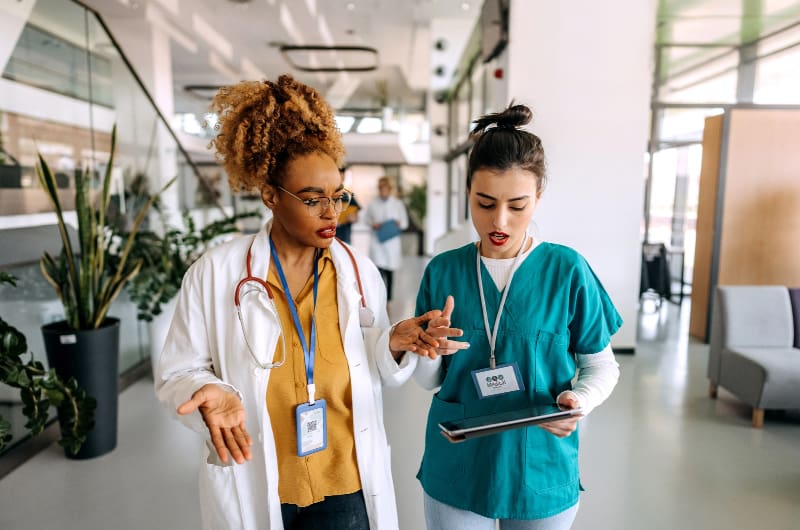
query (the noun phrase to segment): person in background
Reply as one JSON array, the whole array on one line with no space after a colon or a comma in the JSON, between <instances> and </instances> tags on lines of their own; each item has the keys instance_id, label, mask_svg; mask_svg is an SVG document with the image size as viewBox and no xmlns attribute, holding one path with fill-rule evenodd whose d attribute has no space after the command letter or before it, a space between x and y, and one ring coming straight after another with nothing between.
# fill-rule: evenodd
<instances>
[{"instance_id":1,"label":"person in background","mask_svg":"<svg viewBox=\"0 0 800 530\"><path fill-rule=\"evenodd\" d=\"M387 300L392 300L393 273L402 266L402 255L401 234L408 226L408 217L405 204L393 194L393 186L390 177L384 176L379 179L378 184L379 196L368 204L364 215L363 222L372 228L369 250L369 256L376 265L385 283L387 291Z\"/></svg>"},{"instance_id":2,"label":"person in background","mask_svg":"<svg viewBox=\"0 0 800 530\"><path fill-rule=\"evenodd\" d=\"M623 323L608 295L585 259L575 249L533 238L527 231L544 189L546 180L544 151L539 137L521 128L531 120L531 111L524 105L512 105L503 112L478 118L473 134L475 141L468 158L467 185L470 215L480 241L435 256L427 266L417 296L417 315L447 300L443 316L464 330L463 339L472 344L467 352L449 355L454 340L447 341L434 359L420 359L414 377L427 389L439 388L432 399L425 436L425 450L418 476L424 490L424 509L428 530L494 530L498 523L501 530L565 530L571 527L577 512L581 487L578 465L578 416L451 444L441 435L438 423L555 403L565 409L577 409L584 416L608 398L620 375L609 341Z\"/></svg>"},{"instance_id":3,"label":"person in background","mask_svg":"<svg viewBox=\"0 0 800 530\"><path fill-rule=\"evenodd\" d=\"M429 355L438 344L436 333L461 334L458 330L439 331L444 324L439 310L389 326L384 285L374 264L335 239L337 217L351 200L338 170L344 150L331 108L316 91L284 74L275 82L247 81L219 89L211 108L219 115L220 133L213 141L234 190L257 191L274 216L256 235L240 237L207 251L185 274L171 326L156 370L155 389L160 402L207 441L199 472L203 528L217 530L304 529L398 530L388 443L383 423L381 384L398 385L411 376L419 357L412 352ZM424 332L421 325L431 323L431 333Z\"/></svg>"},{"instance_id":4,"label":"person in background","mask_svg":"<svg viewBox=\"0 0 800 530\"><path fill-rule=\"evenodd\" d=\"M352 226L358 219L358 213L361 209L361 207L354 195L351 195L351 200L349 206L342 211L339 215L336 236L347 244L352 244ZM347 171L346 167L339 170L344 175Z\"/></svg>"}]
</instances>

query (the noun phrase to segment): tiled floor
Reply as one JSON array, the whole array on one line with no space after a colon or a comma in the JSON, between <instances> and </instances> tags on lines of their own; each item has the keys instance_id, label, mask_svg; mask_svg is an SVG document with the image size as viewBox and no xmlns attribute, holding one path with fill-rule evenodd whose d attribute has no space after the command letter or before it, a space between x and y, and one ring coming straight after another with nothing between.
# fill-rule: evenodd
<instances>
[{"instance_id":1,"label":"tiled floor","mask_svg":"<svg viewBox=\"0 0 800 530\"><path fill-rule=\"evenodd\" d=\"M668 303L659 311L641 314L636 355L619 355L622 378L611 399L582 422L581 434L582 481L586 489L574 528L578 530L646 530L657 529L800 530L800 414L768 415L764 430L750 428L750 411L724 390L717 401L708 400L705 373L707 346L687 339L689 300L680 308ZM196 478L199 448L193 434L168 418L153 396L151 380L141 380L121 394L120 446L109 455L90 461L67 461L57 445L45 450L0 481L0 528L10 530L81 529L195 529L199 524ZM393 448L393 462L402 530L422 530L419 486L414 478L421 453L421 436L429 395L411 383L399 389L385 390L386 425ZM411 314L414 294L423 262L411 257L396 281L396 298L389 307L395 319Z\"/></svg>"}]
</instances>

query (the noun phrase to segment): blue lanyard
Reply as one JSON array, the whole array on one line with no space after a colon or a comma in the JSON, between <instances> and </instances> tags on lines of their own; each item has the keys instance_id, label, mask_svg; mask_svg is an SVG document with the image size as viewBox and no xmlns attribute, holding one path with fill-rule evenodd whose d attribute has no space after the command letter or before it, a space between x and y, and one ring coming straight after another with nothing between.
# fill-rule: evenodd
<instances>
[{"instance_id":1,"label":"blue lanyard","mask_svg":"<svg viewBox=\"0 0 800 530\"><path fill-rule=\"evenodd\" d=\"M272 239L270 236L270 244L271 252L287 301L294 323L297 333L300 339L304 354L307 382L311 390L313 383L315 353L316 337L316 329L315 312L318 288L318 264L315 250L314 267L313 300L310 340L310 344L307 345L301 323L279 259ZM309 401L314 403L314 395L309 395Z\"/></svg>"}]
</instances>

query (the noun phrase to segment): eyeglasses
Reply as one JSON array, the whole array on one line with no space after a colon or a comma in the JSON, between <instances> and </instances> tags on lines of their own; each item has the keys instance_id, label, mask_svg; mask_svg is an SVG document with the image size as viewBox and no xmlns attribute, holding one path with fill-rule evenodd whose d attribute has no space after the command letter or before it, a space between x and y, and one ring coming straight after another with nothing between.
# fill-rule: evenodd
<instances>
[{"instance_id":1,"label":"eyeglasses","mask_svg":"<svg viewBox=\"0 0 800 530\"><path fill-rule=\"evenodd\" d=\"M323 196L306 199L304 199L290 192L281 186L277 186L278 189L285 192L292 197L303 203L306 207L310 216L319 217L323 216L329 209L331 204L333 204L335 213L339 215L350 203L353 196L352 192L343 189L341 195L334 197L329 197Z\"/></svg>"}]
</instances>

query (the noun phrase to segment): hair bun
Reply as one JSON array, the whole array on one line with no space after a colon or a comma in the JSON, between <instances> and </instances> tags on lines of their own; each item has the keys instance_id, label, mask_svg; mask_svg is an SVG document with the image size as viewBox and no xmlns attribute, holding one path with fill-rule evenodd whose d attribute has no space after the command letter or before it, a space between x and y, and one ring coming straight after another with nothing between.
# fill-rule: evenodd
<instances>
[{"instance_id":1,"label":"hair bun","mask_svg":"<svg viewBox=\"0 0 800 530\"><path fill-rule=\"evenodd\" d=\"M532 118L532 111L527 106L519 104L515 105L512 103L507 109L497 115L496 122L498 127L516 128L528 124Z\"/></svg>"},{"instance_id":2,"label":"hair bun","mask_svg":"<svg viewBox=\"0 0 800 530\"><path fill-rule=\"evenodd\" d=\"M476 125L473 130L473 134L481 134L492 126L505 129L515 129L523 126L527 124L531 121L533 115L531 110L527 106L520 104L516 104L512 101L508 108L501 112L487 114L474 121Z\"/></svg>"}]
</instances>

